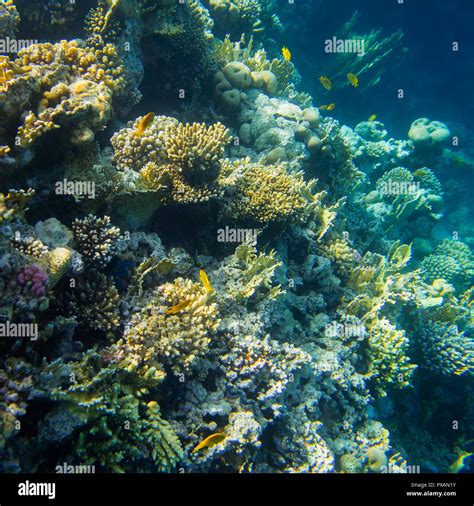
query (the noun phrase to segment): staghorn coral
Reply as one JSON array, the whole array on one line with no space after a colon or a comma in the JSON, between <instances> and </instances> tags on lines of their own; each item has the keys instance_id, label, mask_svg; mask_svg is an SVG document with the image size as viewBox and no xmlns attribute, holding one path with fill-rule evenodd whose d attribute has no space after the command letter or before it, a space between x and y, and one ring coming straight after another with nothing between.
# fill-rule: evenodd
<instances>
[{"instance_id":1,"label":"staghorn coral","mask_svg":"<svg viewBox=\"0 0 474 506\"><path fill-rule=\"evenodd\" d=\"M76 218L71 227L75 244L78 252L82 254L86 262L93 266L99 267L103 267L108 264L116 253L117 247L117 243L120 238L120 229L111 225L111 220L109 216L105 216L100 218L93 215L89 215L83 219Z\"/></svg>"},{"instance_id":2,"label":"staghorn coral","mask_svg":"<svg viewBox=\"0 0 474 506\"><path fill-rule=\"evenodd\" d=\"M122 340L117 343L113 352L119 367L129 371L149 381L159 381L164 377L163 366L170 367L174 374L186 373L197 359L205 354L219 322L217 315L217 305L208 301L209 295L202 285L183 278L178 278L172 283L165 283L154 292L150 301L146 306L132 316Z\"/></svg>"}]
</instances>

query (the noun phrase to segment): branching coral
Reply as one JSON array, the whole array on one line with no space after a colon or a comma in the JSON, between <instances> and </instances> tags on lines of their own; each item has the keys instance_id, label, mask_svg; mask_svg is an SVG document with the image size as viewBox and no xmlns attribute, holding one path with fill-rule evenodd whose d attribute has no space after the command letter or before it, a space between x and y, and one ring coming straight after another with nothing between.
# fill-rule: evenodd
<instances>
[{"instance_id":1,"label":"branching coral","mask_svg":"<svg viewBox=\"0 0 474 506\"><path fill-rule=\"evenodd\" d=\"M59 359L45 366L42 372L42 389L52 390L52 397L58 404L57 413L61 413L66 409L75 416L75 425L82 428L73 437L74 454L85 464L99 465L101 470L107 472L125 472L129 469L167 472L172 471L183 454L180 442L170 425L162 418L158 404L154 401L146 403L142 400L143 395L149 393L144 389L137 389L127 383L127 378L121 377L121 372L110 367L104 367L103 358L94 351L87 351L80 361L65 362ZM74 425L66 430L70 432L74 429Z\"/></svg>"},{"instance_id":2,"label":"branching coral","mask_svg":"<svg viewBox=\"0 0 474 506\"><path fill-rule=\"evenodd\" d=\"M46 134L60 128L68 132L67 142L78 145L91 142L94 138L95 133L104 128L112 113L112 102L114 97L124 91L125 84L124 69L112 44L106 44L96 48L87 47L84 43L77 41L62 41L56 44L45 43L32 45L20 51L17 58L1 57L0 68L5 77L1 93L4 97L0 104L0 109L5 119L5 128L0 136L0 144L11 149L10 156L15 156L18 164L28 162L28 157L21 158L22 151L33 148L37 141ZM27 114L22 114L25 102L29 103ZM13 139L16 132L17 140Z\"/></svg>"},{"instance_id":3,"label":"branching coral","mask_svg":"<svg viewBox=\"0 0 474 506\"><path fill-rule=\"evenodd\" d=\"M214 180L219 176L221 159L224 153L224 149L231 139L228 130L220 123L209 126L197 123L183 125L179 124L176 128L170 127L165 133L165 144L167 152L167 156L171 163L182 171L184 179L197 184Z\"/></svg>"},{"instance_id":4,"label":"branching coral","mask_svg":"<svg viewBox=\"0 0 474 506\"><path fill-rule=\"evenodd\" d=\"M413 327L413 332L417 339L417 342L423 356L423 365L431 371L444 376L474 376L474 340L472 333L473 289L471 288L464 293L462 297L456 298L453 294L448 292L438 304L419 313Z\"/></svg>"},{"instance_id":5,"label":"branching coral","mask_svg":"<svg viewBox=\"0 0 474 506\"><path fill-rule=\"evenodd\" d=\"M76 5L69 0L17 0L21 15L27 19L29 24L37 29L47 30L52 28L67 28L74 21L77 10Z\"/></svg>"},{"instance_id":6,"label":"branching coral","mask_svg":"<svg viewBox=\"0 0 474 506\"><path fill-rule=\"evenodd\" d=\"M133 316L127 327L124 337L116 346L113 352L119 367L134 373L148 381L159 381L164 377L163 367L168 366L175 374L186 373L195 361L206 353L212 335L219 323L217 305L208 301L210 295L201 284L195 283L188 279L178 278L173 282L161 285L155 292L147 305Z\"/></svg>"},{"instance_id":7,"label":"branching coral","mask_svg":"<svg viewBox=\"0 0 474 506\"><path fill-rule=\"evenodd\" d=\"M438 243L433 254L426 257L421 264L421 274L423 279L429 283L437 279L442 278L454 286L457 290L462 291L471 286L474 280L474 256L468 246L462 242L448 239L444 239Z\"/></svg>"},{"instance_id":8,"label":"branching coral","mask_svg":"<svg viewBox=\"0 0 474 506\"><path fill-rule=\"evenodd\" d=\"M90 215L83 219L76 219L73 223L71 228L73 233L74 241L77 249L84 257L86 262L97 267L103 267L109 263L116 252L117 247L117 243L120 238L120 229L111 225L111 220L109 216L105 216L102 218Z\"/></svg>"},{"instance_id":9,"label":"branching coral","mask_svg":"<svg viewBox=\"0 0 474 506\"><path fill-rule=\"evenodd\" d=\"M287 172L285 165L267 165L252 163L247 159L236 162L226 162L224 173L230 173L230 178L232 190L232 195L225 204L224 212L227 216L263 225L273 222L291 222L303 220L307 214L310 204L307 198L307 193L311 193L314 182L305 183L302 173Z\"/></svg>"},{"instance_id":10,"label":"branching coral","mask_svg":"<svg viewBox=\"0 0 474 506\"><path fill-rule=\"evenodd\" d=\"M104 274L92 271L87 275L79 278L73 286L66 289L62 292L58 298L58 312L68 317L73 317L77 319L79 325L83 328L90 331L102 331L111 336L120 324L120 312L118 306L120 298L117 290L112 280L107 278Z\"/></svg>"},{"instance_id":11,"label":"branching coral","mask_svg":"<svg viewBox=\"0 0 474 506\"><path fill-rule=\"evenodd\" d=\"M18 24L20 20L20 16L19 15L16 7L11 0L1 0L0 5L0 36L3 40L9 37L13 38Z\"/></svg>"},{"instance_id":12,"label":"branching coral","mask_svg":"<svg viewBox=\"0 0 474 506\"><path fill-rule=\"evenodd\" d=\"M410 385L416 365L412 364L407 355L409 345L409 341L403 330L397 330L395 326L391 324L389 320L385 318L375 319L368 323L369 334L367 355L370 364L368 374L375 382L375 389L378 394L382 396L386 395L386 390L390 388L403 388Z\"/></svg>"},{"instance_id":13,"label":"branching coral","mask_svg":"<svg viewBox=\"0 0 474 506\"><path fill-rule=\"evenodd\" d=\"M320 245L320 250L321 254L333 262L336 273L344 278L348 277L351 273L356 263L356 253L345 240L337 238L327 240Z\"/></svg>"},{"instance_id":14,"label":"branching coral","mask_svg":"<svg viewBox=\"0 0 474 506\"><path fill-rule=\"evenodd\" d=\"M288 385L296 381L299 372L311 363L311 356L290 344L280 344L267 336L261 340L251 336L236 336L229 338L229 352L221 358L226 371L226 379L231 390L246 391L246 397L256 398L263 406L270 406L277 411L281 406L281 399Z\"/></svg>"}]
</instances>

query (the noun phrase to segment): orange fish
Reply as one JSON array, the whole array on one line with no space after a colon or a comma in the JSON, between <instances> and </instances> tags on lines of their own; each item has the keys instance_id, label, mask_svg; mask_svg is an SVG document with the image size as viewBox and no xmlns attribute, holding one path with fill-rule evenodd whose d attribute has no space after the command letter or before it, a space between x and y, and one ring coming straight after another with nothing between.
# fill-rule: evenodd
<instances>
[{"instance_id":1,"label":"orange fish","mask_svg":"<svg viewBox=\"0 0 474 506\"><path fill-rule=\"evenodd\" d=\"M173 306L166 310L166 314L171 315L173 315L178 313L182 311L191 305L191 301L187 300L188 301L183 301Z\"/></svg>"},{"instance_id":2,"label":"orange fish","mask_svg":"<svg viewBox=\"0 0 474 506\"><path fill-rule=\"evenodd\" d=\"M196 446L192 451L193 452L197 451L201 449L211 447L223 441L226 437L227 436L223 433L214 433L209 436Z\"/></svg>"},{"instance_id":3,"label":"orange fish","mask_svg":"<svg viewBox=\"0 0 474 506\"><path fill-rule=\"evenodd\" d=\"M141 118L136 129L135 134L137 137L141 136L152 122L155 116L155 115L152 111Z\"/></svg>"}]
</instances>

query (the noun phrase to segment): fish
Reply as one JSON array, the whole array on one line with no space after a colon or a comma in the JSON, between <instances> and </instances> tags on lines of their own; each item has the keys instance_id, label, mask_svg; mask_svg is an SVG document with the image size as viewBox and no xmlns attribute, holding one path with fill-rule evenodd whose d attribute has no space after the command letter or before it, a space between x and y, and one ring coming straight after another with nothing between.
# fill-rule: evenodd
<instances>
[{"instance_id":1,"label":"fish","mask_svg":"<svg viewBox=\"0 0 474 506\"><path fill-rule=\"evenodd\" d=\"M347 78L350 84L356 88L359 86L359 80L356 75L352 73L348 73L347 76Z\"/></svg>"},{"instance_id":2,"label":"fish","mask_svg":"<svg viewBox=\"0 0 474 506\"><path fill-rule=\"evenodd\" d=\"M192 301L188 300L185 300L171 307L166 310L166 314L171 315L177 314L178 313L190 306Z\"/></svg>"},{"instance_id":3,"label":"fish","mask_svg":"<svg viewBox=\"0 0 474 506\"><path fill-rule=\"evenodd\" d=\"M201 268L199 275L200 275L200 279L204 287L208 293L210 293L214 292L214 290L205 271L202 269Z\"/></svg>"},{"instance_id":4,"label":"fish","mask_svg":"<svg viewBox=\"0 0 474 506\"><path fill-rule=\"evenodd\" d=\"M214 433L207 437L196 446L191 452L195 452L201 449L211 447L223 441L227 436L223 433Z\"/></svg>"},{"instance_id":5,"label":"fish","mask_svg":"<svg viewBox=\"0 0 474 506\"><path fill-rule=\"evenodd\" d=\"M155 115L152 111L141 118L135 131L135 135L138 136L142 136L145 131L149 126L152 122L155 116Z\"/></svg>"},{"instance_id":6,"label":"fish","mask_svg":"<svg viewBox=\"0 0 474 506\"><path fill-rule=\"evenodd\" d=\"M286 61L291 61L291 53L289 49L287 47L283 47L281 50L283 56Z\"/></svg>"},{"instance_id":7,"label":"fish","mask_svg":"<svg viewBox=\"0 0 474 506\"><path fill-rule=\"evenodd\" d=\"M368 119L369 122L372 122L376 120L377 116L378 115L375 114L371 115Z\"/></svg>"},{"instance_id":8,"label":"fish","mask_svg":"<svg viewBox=\"0 0 474 506\"><path fill-rule=\"evenodd\" d=\"M321 110L325 110L330 111L334 110L336 106L335 103L332 103L328 105L323 105L318 108Z\"/></svg>"},{"instance_id":9,"label":"fish","mask_svg":"<svg viewBox=\"0 0 474 506\"><path fill-rule=\"evenodd\" d=\"M332 88L332 83L330 79L326 76L322 76L318 78L323 87L327 90L331 90Z\"/></svg>"},{"instance_id":10,"label":"fish","mask_svg":"<svg viewBox=\"0 0 474 506\"><path fill-rule=\"evenodd\" d=\"M428 175L428 171L425 169L418 169L412 174L416 177L424 177Z\"/></svg>"}]
</instances>

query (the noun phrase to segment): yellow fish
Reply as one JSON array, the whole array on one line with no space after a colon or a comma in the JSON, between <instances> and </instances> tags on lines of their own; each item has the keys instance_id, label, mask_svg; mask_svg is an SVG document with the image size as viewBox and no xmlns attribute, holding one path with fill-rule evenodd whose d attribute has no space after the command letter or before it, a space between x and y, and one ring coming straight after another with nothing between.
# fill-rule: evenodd
<instances>
[{"instance_id":1,"label":"yellow fish","mask_svg":"<svg viewBox=\"0 0 474 506\"><path fill-rule=\"evenodd\" d=\"M332 103L328 105L323 105L318 108L321 110L325 110L330 111L334 110L336 106L335 103Z\"/></svg>"},{"instance_id":2,"label":"yellow fish","mask_svg":"<svg viewBox=\"0 0 474 506\"><path fill-rule=\"evenodd\" d=\"M204 287L208 293L210 293L214 292L214 290L205 271L201 269L199 275L200 273L200 279Z\"/></svg>"},{"instance_id":3,"label":"yellow fish","mask_svg":"<svg viewBox=\"0 0 474 506\"><path fill-rule=\"evenodd\" d=\"M359 80L356 75L355 75L352 73L348 73L347 76L347 78L349 82L352 86L357 87L359 86Z\"/></svg>"},{"instance_id":4,"label":"yellow fish","mask_svg":"<svg viewBox=\"0 0 474 506\"><path fill-rule=\"evenodd\" d=\"M192 450L192 452L198 451L199 450L205 448L211 447L221 442L225 439L226 439L226 435L223 433L214 433L207 437Z\"/></svg>"},{"instance_id":5,"label":"yellow fish","mask_svg":"<svg viewBox=\"0 0 474 506\"><path fill-rule=\"evenodd\" d=\"M156 115L152 112L151 112L142 117L142 118L139 122L135 132L136 137L137 136L141 136L152 122L155 116Z\"/></svg>"},{"instance_id":6,"label":"yellow fish","mask_svg":"<svg viewBox=\"0 0 474 506\"><path fill-rule=\"evenodd\" d=\"M291 61L291 54L290 50L286 47L283 47L281 51L283 56L286 61Z\"/></svg>"},{"instance_id":7,"label":"yellow fish","mask_svg":"<svg viewBox=\"0 0 474 506\"><path fill-rule=\"evenodd\" d=\"M372 122L376 120L377 116L378 115L375 114L371 115L368 119L369 122Z\"/></svg>"},{"instance_id":8,"label":"yellow fish","mask_svg":"<svg viewBox=\"0 0 474 506\"><path fill-rule=\"evenodd\" d=\"M321 76L319 79L319 80L324 88L327 90L331 90L332 88L332 83L330 79L326 76Z\"/></svg>"},{"instance_id":9,"label":"yellow fish","mask_svg":"<svg viewBox=\"0 0 474 506\"><path fill-rule=\"evenodd\" d=\"M171 315L177 314L187 308L191 303L191 301L187 300L188 301L183 301L171 307L166 310L166 314Z\"/></svg>"}]
</instances>

